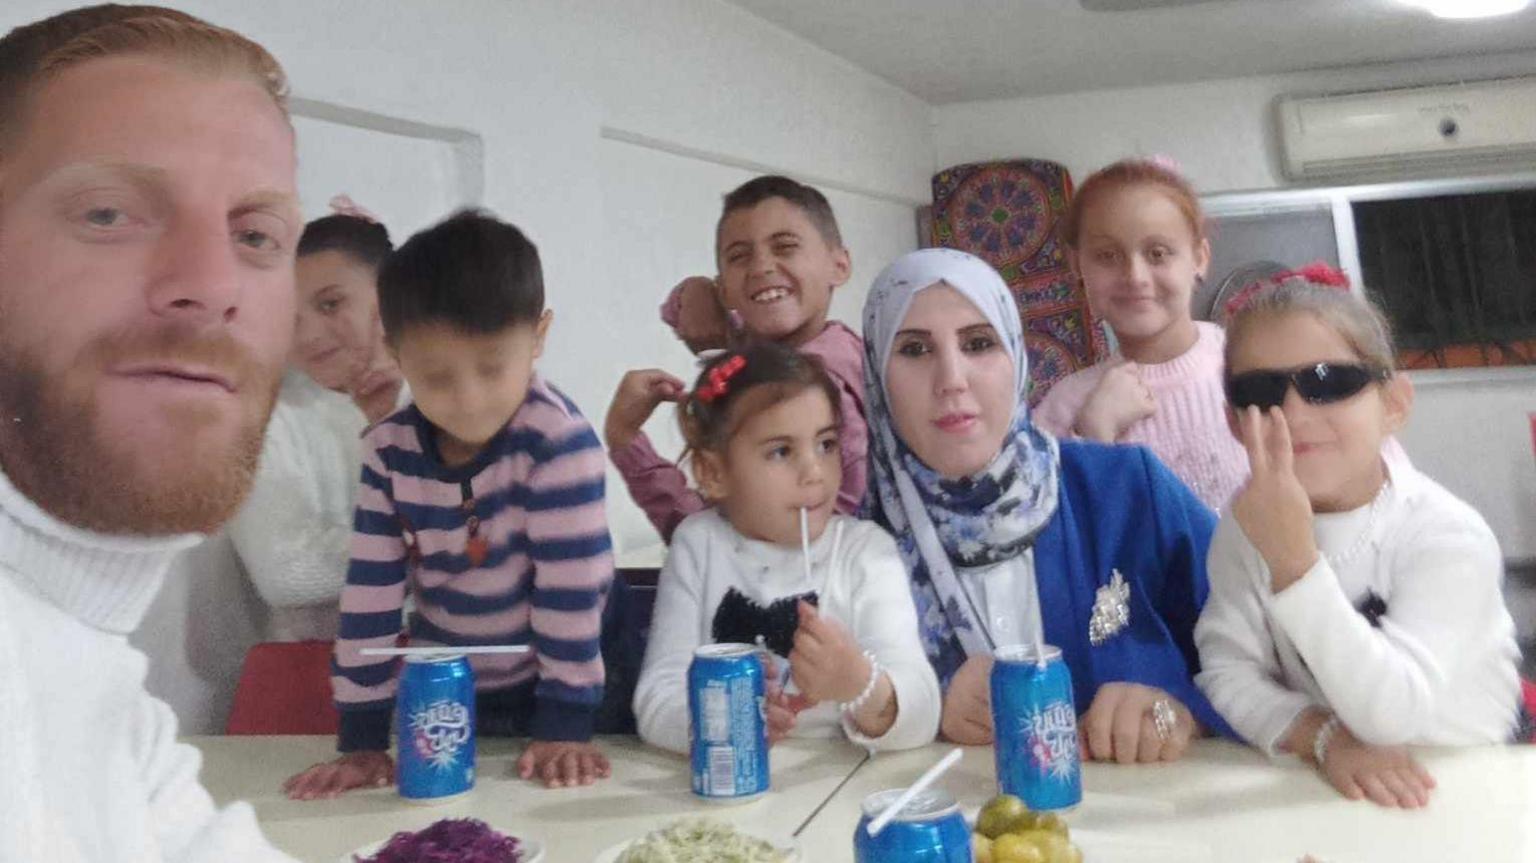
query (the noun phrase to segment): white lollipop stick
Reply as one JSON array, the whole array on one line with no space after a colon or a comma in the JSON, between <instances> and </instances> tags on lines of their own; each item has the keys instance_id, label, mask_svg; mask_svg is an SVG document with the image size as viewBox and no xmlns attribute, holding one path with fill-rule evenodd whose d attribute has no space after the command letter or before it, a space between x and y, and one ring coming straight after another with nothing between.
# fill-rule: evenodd
<instances>
[{"instance_id":1,"label":"white lollipop stick","mask_svg":"<svg viewBox=\"0 0 1536 863\"><path fill-rule=\"evenodd\" d=\"M808 529L808 513L806 507L801 507L799 511L800 519L800 529L805 573L808 584L813 582L809 534Z\"/></svg>"},{"instance_id":2,"label":"white lollipop stick","mask_svg":"<svg viewBox=\"0 0 1536 863\"><path fill-rule=\"evenodd\" d=\"M358 652L364 656L442 656L468 654L515 654L529 652L532 648L528 645L483 645L485 646L443 647L363 648Z\"/></svg>"},{"instance_id":3,"label":"white lollipop stick","mask_svg":"<svg viewBox=\"0 0 1536 863\"><path fill-rule=\"evenodd\" d=\"M871 838L875 836L889 824L912 799L932 785L940 776L961 759L964 750L957 747L927 771L891 803L888 807L869 823L866 829Z\"/></svg>"}]
</instances>

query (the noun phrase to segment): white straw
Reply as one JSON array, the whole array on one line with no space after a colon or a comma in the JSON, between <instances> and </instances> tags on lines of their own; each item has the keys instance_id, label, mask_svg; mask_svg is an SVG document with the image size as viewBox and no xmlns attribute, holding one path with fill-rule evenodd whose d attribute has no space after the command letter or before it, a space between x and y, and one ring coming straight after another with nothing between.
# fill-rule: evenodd
<instances>
[{"instance_id":1,"label":"white straw","mask_svg":"<svg viewBox=\"0 0 1536 863\"><path fill-rule=\"evenodd\" d=\"M529 652L532 648L528 645L484 645L486 646L441 647L363 648L358 652L365 656L444 656L466 654L513 654Z\"/></svg>"},{"instance_id":2,"label":"white straw","mask_svg":"<svg viewBox=\"0 0 1536 863\"><path fill-rule=\"evenodd\" d=\"M800 517L800 527L803 557L806 579L808 583L813 583L812 567L808 526L808 515L806 507L801 507L799 511Z\"/></svg>"},{"instance_id":3,"label":"white straw","mask_svg":"<svg viewBox=\"0 0 1536 863\"><path fill-rule=\"evenodd\" d=\"M867 826L867 832L872 837L876 836L914 798L929 787L946 771L961 759L964 750L957 747L927 771L912 785L908 788Z\"/></svg>"}]
</instances>

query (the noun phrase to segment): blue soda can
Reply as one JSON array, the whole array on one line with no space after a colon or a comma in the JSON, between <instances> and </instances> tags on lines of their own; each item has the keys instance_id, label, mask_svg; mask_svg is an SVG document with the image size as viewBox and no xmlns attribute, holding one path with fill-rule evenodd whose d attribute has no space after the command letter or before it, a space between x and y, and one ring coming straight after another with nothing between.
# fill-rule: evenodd
<instances>
[{"instance_id":1,"label":"blue soda can","mask_svg":"<svg viewBox=\"0 0 1536 863\"><path fill-rule=\"evenodd\" d=\"M748 801L765 793L770 785L769 757L764 713L765 691L764 671L755 647L744 644L712 644L697 648L688 673L692 786L695 794L708 800L726 802Z\"/></svg>"},{"instance_id":2,"label":"blue soda can","mask_svg":"<svg viewBox=\"0 0 1536 863\"><path fill-rule=\"evenodd\" d=\"M861 817L855 830L854 851L856 863L972 863L971 831L954 796L947 791L931 788L917 795L874 837L868 836L867 825L890 805L905 789L897 788L870 794L861 803Z\"/></svg>"},{"instance_id":3,"label":"blue soda can","mask_svg":"<svg viewBox=\"0 0 1536 863\"><path fill-rule=\"evenodd\" d=\"M1057 647L1017 645L998 648L990 678L995 740L996 771L1000 792L1020 797L1030 809L1040 811L1065 809L1077 805L1082 799L1080 752L1070 672Z\"/></svg>"},{"instance_id":4,"label":"blue soda can","mask_svg":"<svg viewBox=\"0 0 1536 863\"><path fill-rule=\"evenodd\" d=\"M465 794L474 786L476 752L474 676L467 659L461 655L441 658L406 657L398 691L396 716L397 734L397 779L400 795L410 802L437 803Z\"/></svg>"}]
</instances>

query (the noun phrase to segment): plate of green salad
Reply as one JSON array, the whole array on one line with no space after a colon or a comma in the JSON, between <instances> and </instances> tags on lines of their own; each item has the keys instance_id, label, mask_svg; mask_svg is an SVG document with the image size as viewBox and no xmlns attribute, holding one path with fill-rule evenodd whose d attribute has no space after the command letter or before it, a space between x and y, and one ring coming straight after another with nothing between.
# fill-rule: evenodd
<instances>
[{"instance_id":1,"label":"plate of green salad","mask_svg":"<svg viewBox=\"0 0 1536 863\"><path fill-rule=\"evenodd\" d=\"M672 823L641 838L616 845L600 854L593 863L800 863L801 858L797 844L792 839L766 838L745 833L720 821L704 818L689 818Z\"/></svg>"}]
</instances>

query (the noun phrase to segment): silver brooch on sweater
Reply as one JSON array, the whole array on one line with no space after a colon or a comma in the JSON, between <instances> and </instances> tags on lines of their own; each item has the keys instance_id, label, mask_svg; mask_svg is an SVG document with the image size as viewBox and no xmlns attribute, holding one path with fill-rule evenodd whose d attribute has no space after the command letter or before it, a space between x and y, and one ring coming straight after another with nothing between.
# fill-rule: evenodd
<instances>
[{"instance_id":1,"label":"silver brooch on sweater","mask_svg":"<svg viewBox=\"0 0 1536 863\"><path fill-rule=\"evenodd\" d=\"M1109 583L1101 586L1097 589L1089 625L1089 638L1092 645L1097 646L1117 634L1129 623L1130 617L1129 599L1130 589L1122 574L1115 568Z\"/></svg>"}]
</instances>

